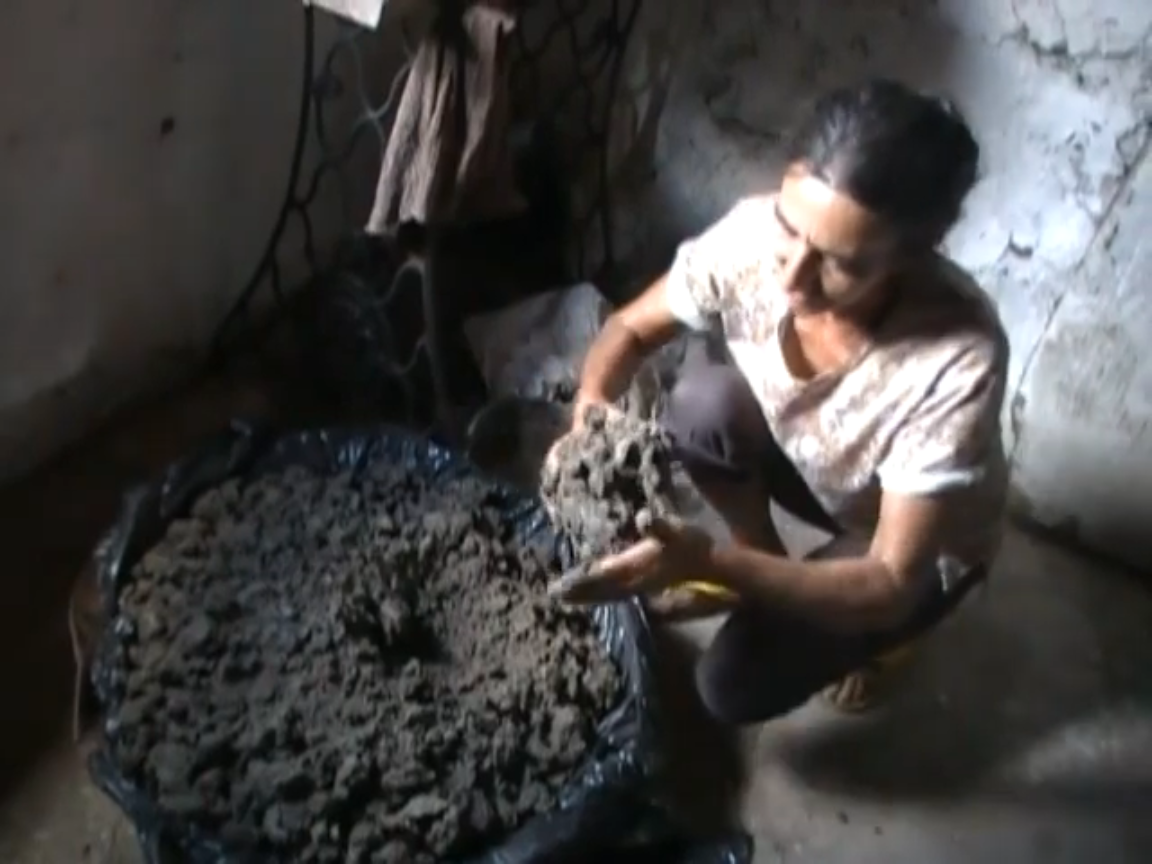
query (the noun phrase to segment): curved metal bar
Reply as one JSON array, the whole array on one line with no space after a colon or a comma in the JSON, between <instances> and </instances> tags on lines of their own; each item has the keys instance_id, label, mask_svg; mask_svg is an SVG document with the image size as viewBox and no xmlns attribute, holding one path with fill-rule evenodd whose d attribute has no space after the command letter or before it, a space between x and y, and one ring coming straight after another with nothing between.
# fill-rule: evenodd
<instances>
[{"instance_id":1,"label":"curved metal bar","mask_svg":"<svg viewBox=\"0 0 1152 864\"><path fill-rule=\"evenodd\" d=\"M612 0L609 12L593 10L591 0L521 0L521 13L547 8L551 20L542 21L543 36L530 45L524 28L516 28L517 49L511 72L513 90L523 95L539 120L564 115L581 173L590 168L590 193L571 216L570 236L575 244L577 275L587 277L593 268L585 249L599 244L598 272L610 271L615 261L611 184L611 140L613 112L629 45L644 0ZM252 325L252 300L267 280L278 311L285 311L290 291L284 289L279 256L291 214L303 220L305 255L312 276L340 276L348 262L338 255L334 272L324 274L314 245L313 206L326 175L335 175L345 205L348 201L346 167L366 137L384 150L388 143L390 122L411 66L412 53L404 31L409 60L401 65L381 101L377 103L359 45L372 33L353 26L343 27L318 68L314 8L305 4L303 78L299 116L287 187L281 207L256 267L214 336L211 358L219 358L236 339L243 324ZM436 298L422 297L420 332L408 357L397 356L397 346L377 344L391 330L397 284L390 285L365 284L347 298L331 298L349 328L368 328L372 350L359 361L382 373L405 393L410 414L417 387L411 379L422 356L435 367L435 347L429 333ZM569 80L555 82L549 97L543 99L540 72L545 56L558 45L573 54ZM345 94L347 85L353 87L359 113L349 131L330 129L326 119L326 103ZM305 168L304 155L314 127L320 153L311 170ZM341 52L351 53L350 84L336 62ZM345 239L356 239L355 214L346 213ZM324 350L322 345L300 344L305 353ZM590 243L599 227L600 244ZM320 355L320 368L328 361Z\"/></svg>"},{"instance_id":2,"label":"curved metal bar","mask_svg":"<svg viewBox=\"0 0 1152 864\"><path fill-rule=\"evenodd\" d=\"M298 122L287 187L279 214L255 268L252 274L216 332L210 352L210 360L217 360L226 348L229 332L240 318L247 317L252 297L275 261L276 250L287 226L288 214L292 208L296 187L301 171L310 122L315 50L315 17L314 8L306 3L303 7L304 23L304 57Z\"/></svg>"},{"instance_id":3,"label":"curved metal bar","mask_svg":"<svg viewBox=\"0 0 1152 864\"><path fill-rule=\"evenodd\" d=\"M603 123L604 142L600 153L599 202L604 261L606 268L614 264L614 222L611 203L611 183L609 162L611 155L610 141L613 109L620 78L632 31L638 18L641 0L631 0L631 6L621 31L612 62L605 97ZM613 18L618 17L621 0L612 0Z\"/></svg>"}]
</instances>

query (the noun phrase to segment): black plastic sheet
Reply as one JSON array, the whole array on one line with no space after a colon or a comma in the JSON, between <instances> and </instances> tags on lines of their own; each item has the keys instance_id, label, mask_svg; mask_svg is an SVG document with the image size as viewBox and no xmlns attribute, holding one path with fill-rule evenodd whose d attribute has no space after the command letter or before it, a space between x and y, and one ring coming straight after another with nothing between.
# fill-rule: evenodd
<instances>
[{"instance_id":1,"label":"black plastic sheet","mask_svg":"<svg viewBox=\"0 0 1152 864\"><path fill-rule=\"evenodd\" d=\"M560 864L595 860L689 864L748 864L753 846L745 834L702 839L684 836L661 802L659 777L663 768L653 639L643 609L637 602L598 607L594 613L603 643L621 665L627 680L625 700L601 723L599 742L553 812L532 819L485 854L459 864ZM97 577L110 623L102 637L91 675L102 710L119 704L125 673L116 625L118 594L140 557L160 539L172 521L186 514L198 495L228 480L302 465L319 472L357 471L378 460L402 462L441 478L459 477L478 470L467 460L424 439L393 429L310 431L280 437L236 423L199 452L172 465L156 483L130 493L118 521L96 550ZM147 794L121 773L111 754L110 730L106 727L89 766L96 784L121 807L136 829L147 864L249 864L216 842L165 814ZM566 540L554 535L539 501L508 489L502 494L505 513L527 542L556 544L563 560L572 561Z\"/></svg>"}]
</instances>

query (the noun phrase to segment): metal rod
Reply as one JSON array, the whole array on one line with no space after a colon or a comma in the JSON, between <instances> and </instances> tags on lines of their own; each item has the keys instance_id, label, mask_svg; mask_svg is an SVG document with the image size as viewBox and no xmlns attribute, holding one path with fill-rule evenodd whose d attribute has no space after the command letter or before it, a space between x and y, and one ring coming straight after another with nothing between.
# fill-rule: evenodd
<instances>
[{"instance_id":1,"label":"metal rod","mask_svg":"<svg viewBox=\"0 0 1152 864\"><path fill-rule=\"evenodd\" d=\"M278 245L285 230L296 187L302 166L306 140L310 122L315 50L315 25L314 8L309 4L303 6L304 24L304 58L297 129L287 186L282 206L256 266L252 274L216 332L209 355L212 360L218 360L225 347L229 331L237 319L247 314L251 299L271 267Z\"/></svg>"}]
</instances>

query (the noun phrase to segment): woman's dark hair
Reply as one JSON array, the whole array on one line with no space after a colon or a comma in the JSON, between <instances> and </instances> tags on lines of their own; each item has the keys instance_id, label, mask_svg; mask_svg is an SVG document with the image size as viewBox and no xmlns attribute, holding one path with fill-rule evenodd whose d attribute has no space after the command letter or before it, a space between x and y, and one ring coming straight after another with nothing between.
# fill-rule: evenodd
<instances>
[{"instance_id":1,"label":"woman's dark hair","mask_svg":"<svg viewBox=\"0 0 1152 864\"><path fill-rule=\"evenodd\" d=\"M806 120L796 129L790 141L787 154L791 162L802 164L808 171L891 223L912 242L936 244L957 220L963 200L976 182L979 148L965 120L949 101L919 93L893 80L877 79L856 87L834 90L818 100Z\"/></svg>"}]
</instances>

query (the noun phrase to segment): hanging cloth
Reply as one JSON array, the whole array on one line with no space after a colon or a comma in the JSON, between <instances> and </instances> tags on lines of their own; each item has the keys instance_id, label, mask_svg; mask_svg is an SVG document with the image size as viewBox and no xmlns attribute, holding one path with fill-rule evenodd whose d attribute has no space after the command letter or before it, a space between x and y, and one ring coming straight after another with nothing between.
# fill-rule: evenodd
<instances>
[{"instance_id":1,"label":"hanging cloth","mask_svg":"<svg viewBox=\"0 0 1152 864\"><path fill-rule=\"evenodd\" d=\"M445 3L438 22L418 46L383 158L373 209L366 228L370 233L381 234L404 222L415 221L425 225L480 221L508 217L524 210L527 205L516 187L512 156L508 145L511 122L511 99L509 91L511 39L517 18L508 11L477 3L461 10Z\"/></svg>"}]
</instances>

